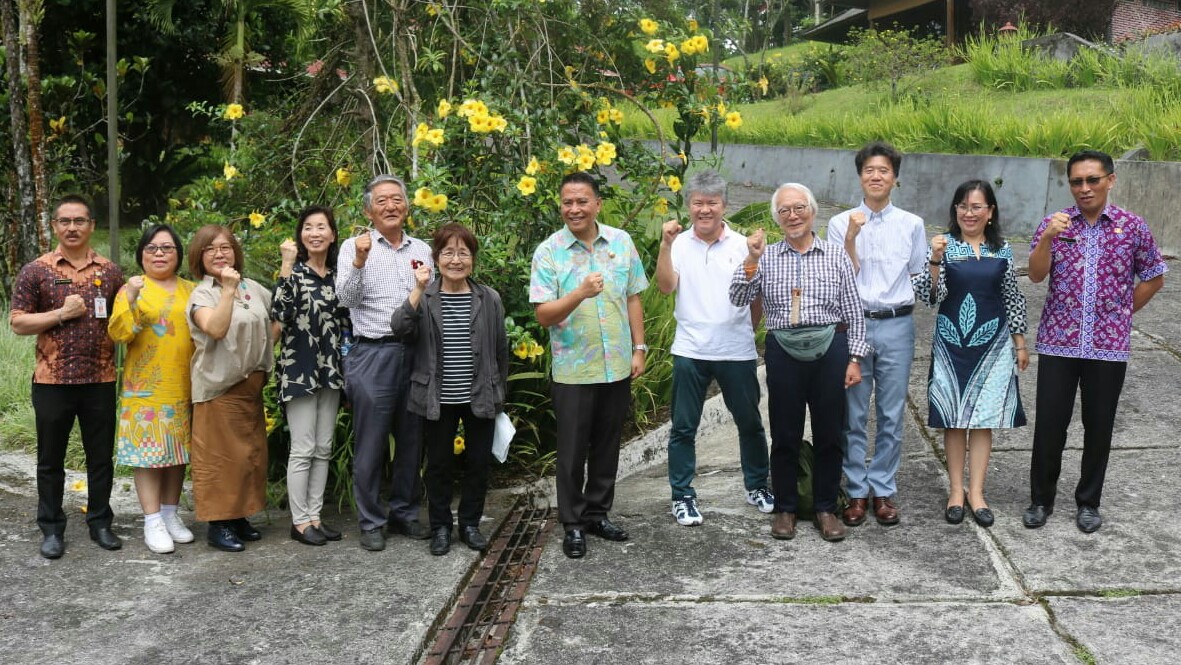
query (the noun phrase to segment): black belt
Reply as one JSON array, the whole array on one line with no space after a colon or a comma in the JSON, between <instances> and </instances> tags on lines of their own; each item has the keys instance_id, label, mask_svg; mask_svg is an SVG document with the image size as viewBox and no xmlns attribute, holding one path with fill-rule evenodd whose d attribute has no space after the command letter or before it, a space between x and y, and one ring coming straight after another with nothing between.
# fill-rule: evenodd
<instances>
[{"instance_id":1,"label":"black belt","mask_svg":"<svg viewBox=\"0 0 1181 665\"><path fill-rule=\"evenodd\" d=\"M873 311L868 310L864 310L864 317L871 319L888 319L912 314L914 307L913 305L907 305L897 308Z\"/></svg>"},{"instance_id":2,"label":"black belt","mask_svg":"<svg viewBox=\"0 0 1181 665\"><path fill-rule=\"evenodd\" d=\"M362 344L381 344L394 343L398 342L398 339L391 335L389 336L385 336L378 338L370 338L359 336L354 336L354 342Z\"/></svg>"}]
</instances>

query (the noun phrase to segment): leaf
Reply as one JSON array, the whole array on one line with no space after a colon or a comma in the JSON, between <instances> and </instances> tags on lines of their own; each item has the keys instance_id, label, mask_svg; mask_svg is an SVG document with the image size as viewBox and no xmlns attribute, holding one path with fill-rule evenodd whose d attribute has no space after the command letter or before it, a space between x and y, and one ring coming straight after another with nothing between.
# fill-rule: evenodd
<instances>
[{"instance_id":1,"label":"leaf","mask_svg":"<svg viewBox=\"0 0 1181 665\"><path fill-rule=\"evenodd\" d=\"M981 325L979 329L975 331L968 343L968 347L975 347L989 342L995 335L999 325L999 318L994 318Z\"/></svg>"},{"instance_id":2,"label":"leaf","mask_svg":"<svg viewBox=\"0 0 1181 665\"><path fill-rule=\"evenodd\" d=\"M939 335L944 341L957 347L961 347L960 336L959 332L950 318L945 315L941 314L937 316L937 331Z\"/></svg>"},{"instance_id":3,"label":"leaf","mask_svg":"<svg viewBox=\"0 0 1181 665\"><path fill-rule=\"evenodd\" d=\"M974 298L970 293L965 296L965 298L961 305L959 313L959 327L961 331L970 331L975 328L976 312L977 311Z\"/></svg>"}]
</instances>

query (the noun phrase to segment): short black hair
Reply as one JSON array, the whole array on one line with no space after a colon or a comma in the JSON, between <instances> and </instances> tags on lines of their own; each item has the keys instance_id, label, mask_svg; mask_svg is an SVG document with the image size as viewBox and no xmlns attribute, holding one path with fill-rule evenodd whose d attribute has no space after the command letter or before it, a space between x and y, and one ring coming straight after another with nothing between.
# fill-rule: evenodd
<instances>
[{"instance_id":1,"label":"short black hair","mask_svg":"<svg viewBox=\"0 0 1181 665\"><path fill-rule=\"evenodd\" d=\"M1101 151L1088 149L1077 152L1070 157L1067 163L1066 171L1068 178L1073 167L1077 162L1084 161L1098 161L1107 174L1114 173L1114 161L1110 154Z\"/></svg>"},{"instance_id":2,"label":"short black hair","mask_svg":"<svg viewBox=\"0 0 1181 665\"><path fill-rule=\"evenodd\" d=\"M990 221L984 228L984 235L987 246L993 251L999 251L1004 242L1000 227L1000 212L994 190L988 182L982 180L974 179L965 182L958 186L954 193L949 209L950 220L948 229L948 233L958 240L962 240L962 230L958 222L956 206L964 202L969 194L973 191L980 191L993 211Z\"/></svg>"},{"instance_id":3,"label":"short black hair","mask_svg":"<svg viewBox=\"0 0 1181 665\"><path fill-rule=\"evenodd\" d=\"M176 272L179 273L184 252L182 242L176 231L170 226L166 224L155 224L146 229L143 233L137 245L135 257L136 262L140 269L144 269L142 258L143 253L147 245L151 243L151 239L157 234L162 231L167 232L171 237L176 248L177 260Z\"/></svg>"},{"instance_id":4,"label":"short black hair","mask_svg":"<svg viewBox=\"0 0 1181 665\"><path fill-rule=\"evenodd\" d=\"M576 171L563 177L559 186L559 194L567 184L584 184L590 186L596 198L601 198L601 195L598 182L592 175L584 171Z\"/></svg>"},{"instance_id":5,"label":"short black hair","mask_svg":"<svg viewBox=\"0 0 1181 665\"><path fill-rule=\"evenodd\" d=\"M85 197L79 194L70 194L64 196L59 199L54 208L55 218L58 210L62 205L71 203L78 204L85 206L87 210L87 214L93 221L93 208L90 201Z\"/></svg>"},{"instance_id":6,"label":"short black hair","mask_svg":"<svg viewBox=\"0 0 1181 665\"><path fill-rule=\"evenodd\" d=\"M899 177L902 154L895 147L888 143L883 141L875 141L868 144L856 153L855 158L855 164L858 175L860 174L865 162L872 157L879 156L885 157L890 161L894 176Z\"/></svg>"},{"instance_id":7,"label":"short black hair","mask_svg":"<svg viewBox=\"0 0 1181 665\"><path fill-rule=\"evenodd\" d=\"M308 251L302 240L302 230L308 218L315 214L321 214L325 216L334 237L328 248L326 259L328 266L334 269L337 263L338 246L339 236L333 210L329 207L314 205L302 210L299 215L294 237L297 247L297 261L306 262L308 258Z\"/></svg>"}]
</instances>

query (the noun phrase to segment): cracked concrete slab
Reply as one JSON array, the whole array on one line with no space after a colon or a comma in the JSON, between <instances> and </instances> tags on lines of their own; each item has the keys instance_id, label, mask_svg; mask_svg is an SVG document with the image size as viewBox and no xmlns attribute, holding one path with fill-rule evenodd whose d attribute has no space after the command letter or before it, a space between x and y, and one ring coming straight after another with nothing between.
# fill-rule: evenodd
<instances>
[{"instance_id":1,"label":"cracked concrete slab","mask_svg":"<svg viewBox=\"0 0 1181 665\"><path fill-rule=\"evenodd\" d=\"M1054 597L1048 601L1060 628L1076 640L1093 655L1096 663L1127 665L1156 665L1176 661L1181 650L1181 634L1174 629L1176 618L1181 616L1181 598L1175 595L1162 596L1146 595L1134 597L1110 598Z\"/></svg>"}]
</instances>

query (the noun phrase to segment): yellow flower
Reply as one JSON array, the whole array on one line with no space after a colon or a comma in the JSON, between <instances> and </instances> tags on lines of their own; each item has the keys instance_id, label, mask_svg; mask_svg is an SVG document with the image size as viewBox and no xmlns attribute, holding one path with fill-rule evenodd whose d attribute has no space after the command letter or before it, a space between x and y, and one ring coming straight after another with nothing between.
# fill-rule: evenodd
<instances>
[{"instance_id":1,"label":"yellow flower","mask_svg":"<svg viewBox=\"0 0 1181 665\"><path fill-rule=\"evenodd\" d=\"M659 30L659 25L656 21L646 18L644 18L639 20L639 26L642 32L649 35L655 34Z\"/></svg>"},{"instance_id":2,"label":"yellow flower","mask_svg":"<svg viewBox=\"0 0 1181 665\"><path fill-rule=\"evenodd\" d=\"M429 16L433 17L437 16L440 10L439 5L435 3L428 3L426 10Z\"/></svg>"},{"instance_id":3,"label":"yellow flower","mask_svg":"<svg viewBox=\"0 0 1181 665\"><path fill-rule=\"evenodd\" d=\"M669 201L663 197L659 197L654 205L654 211L659 215L664 215L668 213L669 207Z\"/></svg>"},{"instance_id":4,"label":"yellow flower","mask_svg":"<svg viewBox=\"0 0 1181 665\"><path fill-rule=\"evenodd\" d=\"M57 119L51 119L49 122L50 129L56 134L60 134L64 132L66 121L66 117L62 116Z\"/></svg>"},{"instance_id":5,"label":"yellow flower","mask_svg":"<svg viewBox=\"0 0 1181 665\"><path fill-rule=\"evenodd\" d=\"M437 114L440 119L445 119L450 113L453 107L447 99L442 99L438 102L437 109Z\"/></svg>"},{"instance_id":6,"label":"yellow flower","mask_svg":"<svg viewBox=\"0 0 1181 665\"><path fill-rule=\"evenodd\" d=\"M595 157L599 164L606 166L611 164L612 160L616 158L617 154L615 145L609 142L600 142L596 148L595 153Z\"/></svg>"},{"instance_id":7,"label":"yellow flower","mask_svg":"<svg viewBox=\"0 0 1181 665\"><path fill-rule=\"evenodd\" d=\"M223 113L223 118L231 121L239 119L244 116L244 109L241 104L233 103L228 105L227 105Z\"/></svg>"},{"instance_id":8,"label":"yellow flower","mask_svg":"<svg viewBox=\"0 0 1181 665\"><path fill-rule=\"evenodd\" d=\"M703 107L695 112L700 115L707 121L710 119L712 107Z\"/></svg>"},{"instance_id":9,"label":"yellow flower","mask_svg":"<svg viewBox=\"0 0 1181 665\"><path fill-rule=\"evenodd\" d=\"M605 124L609 121L610 115L609 109L603 109L598 110L596 117L596 122L599 124Z\"/></svg>"},{"instance_id":10,"label":"yellow flower","mask_svg":"<svg viewBox=\"0 0 1181 665\"><path fill-rule=\"evenodd\" d=\"M667 59L670 64L680 58L680 52L675 44L670 43L665 45L664 51Z\"/></svg>"},{"instance_id":11,"label":"yellow flower","mask_svg":"<svg viewBox=\"0 0 1181 665\"><path fill-rule=\"evenodd\" d=\"M338 185L342 187L347 187L351 182L351 173L345 168L338 168L335 173L335 179Z\"/></svg>"},{"instance_id":12,"label":"yellow flower","mask_svg":"<svg viewBox=\"0 0 1181 665\"><path fill-rule=\"evenodd\" d=\"M526 174L531 176L537 174L540 169L540 164L536 157L531 157L529 162L525 169Z\"/></svg>"},{"instance_id":13,"label":"yellow flower","mask_svg":"<svg viewBox=\"0 0 1181 665\"><path fill-rule=\"evenodd\" d=\"M249 215L249 222L253 228L257 229L262 227L266 220L265 216L257 211L252 211Z\"/></svg>"},{"instance_id":14,"label":"yellow flower","mask_svg":"<svg viewBox=\"0 0 1181 665\"><path fill-rule=\"evenodd\" d=\"M492 119L486 114L477 114L468 116L469 130L478 133L486 133L492 130L490 119Z\"/></svg>"},{"instance_id":15,"label":"yellow flower","mask_svg":"<svg viewBox=\"0 0 1181 665\"><path fill-rule=\"evenodd\" d=\"M440 212L446 209L448 204L448 196L441 194L435 194L431 198L428 209L434 212Z\"/></svg>"},{"instance_id":16,"label":"yellow flower","mask_svg":"<svg viewBox=\"0 0 1181 665\"><path fill-rule=\"evenodd\" d=\"M761 90L762 95L767 95L769 88L769 83L768 79L764 76L762 76L757 83L758 88Z\"/></svg>"},{"instance_id":17,"label":"yellow flower","mask_svg":"<svg viewBox=\"0 0 1181 665\"><path fill-rule=\"evenodd\" d=\"M743 120L739 112L733 111L726 115L725 124L731 129L737 129L743 124Z\"/></svg>"},{"instance_id":18,"label":"yellow flower","mask_svg":"<svg viewBox=\"0 0 1181 665\"><path fill-rule=\"evenodd\" d=\"M660 39L652 39L645 46L646 50L652 53L659 53L665 50L664 40Z\"/></svg>"},{"instance_id":19,"label":"yellow flower","mask_svg":"<svg viewBox=\"0 0 1181 665\"><path fill-rule=\"evenodd\" d=\"M576 158L574 150L568 146L564 146L558 149L557 154L557 159L564 164L571 165L575 162Z\"/></svg>"},{"instance_id":20,"label":"yellow flower","mask_svg":"<svg viewBox=\"0 0 1181 665\"><path fill-rule=\"evenodd\" d=\"M717 112L720 118L726 115L727 109L726 105L725 105L724 101L720 101L717 105Z\"/></svg>"},{"instance_id":21,"label":"yellow flower","mask_svg":"<svg viewBox=\"0 0 1181 665\"><path fill-rule=\"evenodd\" d=\"M609 119L614 123L618 124L622 123L624 118L624 114L619 109L613 108L609 110Z\"/></svg>"},{"instance_id":22,"label":"yellow flower","mask_svg":"<svg viewBox=\"0 0 1181 665\"><path fill-rule=\"evenodd\" d=\"M377 93L382 94L394 94L398 92L399 88L397 82L386 76L382 76L374 79L373 84Z\"/></svg>"},{"instance_id":23,"label":"yellow flower","mask_svg":"<svg viewBox=\"0 0 1181 665\"><path fill-rule=\"evenodd\" d=\"M223 165L223 173L225 180L229 181L230 180L241 175L237 168L227 162Z\"/></svg>"},{"instance_id":24,"label":"yellow flower","mask_svg":"<svg viewBox=\"0 0 1181 665\"><path fill-rule=\"evenodd\" d=\"M644 60L644 65L647 70L650 74L656 74L656 63L654 59L649 58Z\"/></svg>"},{"instance_id":25,"label":"yellow flower","mask_svg":"<svg viewBox=\"0 0 1181 665\"><path fill-rule=\"evenodd\" d=\"M536 191L536 178L526 175L520 179L516 186L522 196L528 196L532 194Z\"/></svg>"},{"instance_id":26,"label":"yellow flower","mask_svg":"<svg viewBox=\"0 0 1181 665\"><path fill-rule=\"evenodd\" d=\"M214 181L213 186L215 190L220 191L224 190L226 186L224 181L219 179L219 180Z\"/></svg>"},{"instance_id":27,"label":"yellow flower","mask_svg":"<svg viewBox=\"0 0 1181 665\"><path fill-rule=\"evenodd\" d=\"M458 116L467 118L476 115L488 115L488 108L483 102L475 99L466 99L460 106L456 113Z\"/></svg>"},{"instance_id":28,"label":"yellow flower","mask_svg":"<svg viewBox=\"0 0 1181 665\"><path fill-rule=\"evenodd\" d=\"M665 181L668 187L673 193L677 193L682 188L682 184L678 176L672 175L674 176L668 176Z\"/></svg>"},{"instance_id":29,"label":"yellow flower","mask_svg":"<svg viewBox=\"0 0 1181 665\"><path fill-rule=\"evenodd\" d=\"M414 136L412 142L412 146L416 147L423 142L427 142L437 146L443 143L443 129L432 129L425 123L419 123L415 130Z\"/></svg>"},{"instance_id":30,"label":"yellow flower","mask_svg":"<svg viewBox=\"0 0 1181 665\"><path fill-rule=\"evenodd\" d=\"M464 452L465 448L465 439L461 436L456 436L453 442L453 446L454 454L458 455Z\"/></svg>"},{"instance_id":31,"label":"yellow flower","mask_svg":"<svg viewBox=\"0 0 1181 665\"><path fill-rule=\"evenodd\" d=\"M690 38L681 43L680 49L684 55L689 56L696 54L696 43L695 38Z\"/></svg>"},{"instance_id":32,"label":"yellow flower","mask_svg":"<svg viewBox=\"0 0 1181 665\"><path fill-rule=\"evenodd\" d=\"M580 170L588 170L594 167L595 163L595 158L593 154L589 155L580 155L576 160L576 164Z\"/></svg>"},{"instance_id":33,"label":"yellow flower","mask_svg":"<svg viewBox=\"0 0 1181 665\"><path fill-rule=\"evenodd\" d=\"M526 341L520 341L514 348L513 353L520 359L525 359L528 357L530 348Z\"/></svg>"},{"instance_id":34,"label":"yellow flower","mask_svg":"<svg viewBox=\"0 0 1181 665\"><path fill-rule=\"evenodd\" d=\"M544 354L544 349L541 345L534 341L532 341L529 347L528 356L530 359L534 359Z\"/></svg>"},{"instance_id":35,"label":"yellow flower","mask_svg":"<svg viewBox=\"0 0 1181 665\"><path fill-rule=\"evenodd\" d=\"M695 32L699 29L699 25L697 19L690 19L687 24L688 28L690 32Z\"/></svg>"},{"instance_id":36,"label":"yellow flower","mask_svg":"<svg viewBox=\"0 0 1181 665\"><path fill-rule=\"evenodd\" d=\"M680 151L677 156L681 160L683 164L687 164L688 160L687 156L684 151Z\"/></svg>"},{"instance_id":37,"label":"yellow flower","mask_svg":"<svg viewBox=\"0 0 1181 665\"><path fill-rule=\"evenodd\" d=\"M427 206L432 196L432 193L430 189L425 187L420 187L415 192L413 202L415 206L423 207Z\"/></svg>"},{"instance_id":38,"label":"yellow flower","mask_svg":"<svg viewBox=\"0 0 1181 665\"><path fill-rule=\"evenodd\" d=\"M490 119L492 128L494 131L503 132L507 127L507 120L499 115L493 115Z\"/></svg>"},{"instance_id":39,"label":"yellow flower","mask_svg":"<svg viewBox=\"0 0 1181 665\"><path fill-rule=\"evenodd\" d=\"M704 53L709 51L709 40L703 35L696 35L690 39L694 44L694 50L698 53Z\"/></svg>"},{"instance_id":40,"label":"yellow flower","mask_svg":"<svg viewBox=\"0 0 1181 665\"><path fill-rule=\"evenodd\" d=\"M444 141L444 132L440 127L429 131L426 136L427 141L435 145L441 145Z\"/></svg>"},{"instance_id":41,"label":"yellow flower","mask_svg":"<svg viewBox=\"0 0 1181 665\"><path fill-rule=\"evenodd\" d=\"M83 492L87 491L87 481L84 479L77 479L71 483L70 487L71 491L78 492Z\"/></svg>"}]
</instances>

